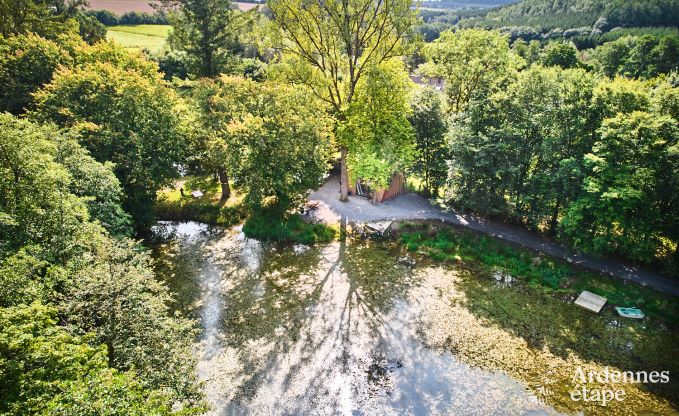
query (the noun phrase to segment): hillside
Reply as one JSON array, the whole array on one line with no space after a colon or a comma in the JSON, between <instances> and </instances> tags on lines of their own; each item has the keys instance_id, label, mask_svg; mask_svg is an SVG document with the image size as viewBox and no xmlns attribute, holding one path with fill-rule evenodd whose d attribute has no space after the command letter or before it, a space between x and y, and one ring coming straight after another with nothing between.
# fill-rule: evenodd
<instances>
[{"instance_id":1,"label":"hillside","mask_svg":"<svg viewBox=\"0 0 679 416\"><path fill-rule=\"evenodd\" d=\"M677 26L679 21L679 0L525 0L488 11L484 16L474 17L466 19L460 24L465 26L505 27L510 26L529 26L544 30L558 28L565 29L592 26L602 17L606 18L606 24L608 28L621 27Z\"/></svg>"},{"instance_id":2,"label":"hillside","mask_svg":"<svg viewBox=\"0 0 679 416\"><path fill-rule=\"evenodd\" d=\"M483 8L489 8L496 7L513 3L515 3L519 0L425 0L420 3L421 8L448 9L457 9L474 7Z\"/></svg>"}]
</instances>

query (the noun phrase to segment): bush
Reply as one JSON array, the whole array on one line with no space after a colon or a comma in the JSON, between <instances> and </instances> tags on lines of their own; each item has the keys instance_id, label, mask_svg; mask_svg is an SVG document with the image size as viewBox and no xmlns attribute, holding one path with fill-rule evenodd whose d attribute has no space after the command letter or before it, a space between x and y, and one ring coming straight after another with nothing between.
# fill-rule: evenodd
<instances>
[{"instance_id":1,"label":"bush","mask_svg":"<svg viewBox=\"0 0 679 416\"><path fill-rule=\"evenodd\" d=\"M315 223L308 223L302 220L301 215L295 214L287 218L282 218L265 211L254 214L248 218L243 227L243 231L248 237L266 241L291 241L306 244L312 244L332 241L336 234L336 230L323 224Z\"/></svg>"}]
</instances>

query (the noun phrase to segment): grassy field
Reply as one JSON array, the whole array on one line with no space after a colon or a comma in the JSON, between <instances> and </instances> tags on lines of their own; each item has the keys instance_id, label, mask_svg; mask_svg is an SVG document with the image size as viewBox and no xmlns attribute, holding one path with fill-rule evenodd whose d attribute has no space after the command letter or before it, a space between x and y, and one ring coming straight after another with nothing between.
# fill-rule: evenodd
<instances>
[{"instance_id":1,"label":"grassy field","mask_svg":"<svg viewBox=\"0 0 679 416\"><path fill-rule=\"evenodd\" d=\"M168 25L121 25L108 27L107 37L128 49L138 50L147 49L152 52L157 52L164 46L171 27Z\"/></svg>"}]
</instances>

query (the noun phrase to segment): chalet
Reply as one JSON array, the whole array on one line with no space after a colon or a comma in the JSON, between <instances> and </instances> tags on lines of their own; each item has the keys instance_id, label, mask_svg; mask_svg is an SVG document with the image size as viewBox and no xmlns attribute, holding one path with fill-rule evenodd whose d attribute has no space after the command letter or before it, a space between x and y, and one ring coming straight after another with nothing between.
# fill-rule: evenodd
<instances>
[{"instance_id":1,"label":"chalet","mask_svg":"<svg viewBox=\"0 0 679 416\"><path fill-rule=\"evenodd\" d=\"M370 187L370 185L359 178L354 183L349 186L348 192L350 195L354 195L364 197L379 203L392 199L406 192L407 190L405 175L400 173L394 173L391 178L387 188L379 189L374 189Z\"/></svg>"}]
</instances>

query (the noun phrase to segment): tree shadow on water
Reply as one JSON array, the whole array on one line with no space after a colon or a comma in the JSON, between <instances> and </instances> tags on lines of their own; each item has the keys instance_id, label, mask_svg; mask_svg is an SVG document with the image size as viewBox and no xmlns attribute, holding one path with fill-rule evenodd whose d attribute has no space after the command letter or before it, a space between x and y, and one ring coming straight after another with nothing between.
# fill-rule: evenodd
<instances>
[{"instance_id":1,"label":"tree shadow on water","mask_svg":"<svg viewBox=\"0 0 679 416\"><path fill-rule=\"evenodd\" d=\"M348 239L343 239L338 242L316 247L287 246L281 245L265 248L259 271L242 275L225 294L223 341L238 351L244 377L237 387L236 404L247 407L267 384L274 392L267 391L272 408L292 413L310 411L307 407L318 398L331 394L333 380L349 375L352 363L362 359L391 330L384 318L390 311L396 299L404 297L412 282L413 275L410 269L397 263L395 257L386 244ZM224 413L239 413L238 407L231 407Z\"/></svg>"}]
</instances>

